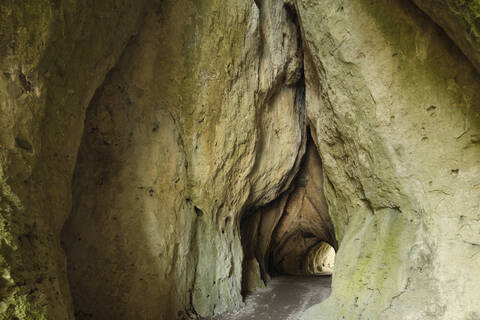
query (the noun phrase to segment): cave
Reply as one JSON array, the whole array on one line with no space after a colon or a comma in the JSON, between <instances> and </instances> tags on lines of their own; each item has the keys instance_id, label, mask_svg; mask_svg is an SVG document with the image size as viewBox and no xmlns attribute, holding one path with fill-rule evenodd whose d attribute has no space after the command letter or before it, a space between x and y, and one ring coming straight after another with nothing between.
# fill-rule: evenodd
<instances>
[{"instance_id":1,"label":"cave","mask_svg":"<svg viewBox=\"0 0 480 320\"><path fill-rule=\"evenodd\" d=\"M320 157L310 133L307 128L307 135L306 150L298 172L288 188L276 199L262 207L246 210L240 224L243 253L244 258L242 273L242 291L244 295L255 291L258 287L262 288L274 275L308 276L331 275L333 271L335 252L338 247L332 222L328 213L328 206L323 192L324 184L323 170Z\"/></svg>"},{"instance_id":2,"label":"cave","mask_svg":"<svg viewBox=\"0 0 480 320\"><path fill-rule=\"evenodd\" d=\"M0 11L0 320L223 320L249 316L256 305L266 314L289 309L276 318L311 320L371 319L376 320L479 320L480 210L480 37L478 0L453 1L387 0L231 0L138 0L36 0L2 2ZM282 300L274 306L267 301L277 287L292 296L308 295L308 300L293 306ZM300 294L299 287L314 289Z\"/></svg>"}]
</instances>

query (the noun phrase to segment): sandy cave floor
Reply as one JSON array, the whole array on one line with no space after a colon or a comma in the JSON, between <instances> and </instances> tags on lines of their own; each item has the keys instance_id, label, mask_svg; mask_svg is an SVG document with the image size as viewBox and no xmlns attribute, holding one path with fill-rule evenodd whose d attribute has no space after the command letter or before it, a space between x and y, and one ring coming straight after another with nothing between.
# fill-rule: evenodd
<instances>
[{"instance_id":1,"label":"sandy cave floor","mask_svg":"<svg viewBox=\"0 0 480 320\"><path fill-rule=\"evenodd\" d=\"M319 303L328 297L331 291L331 276L307 277L300 277L282 276L275 278L269 282L268 287L247 296L244 307L237 311L221 315L211 318L211 320L297 320L300 312L304 311L313 305Z\"/></svg>"}]
</instances>

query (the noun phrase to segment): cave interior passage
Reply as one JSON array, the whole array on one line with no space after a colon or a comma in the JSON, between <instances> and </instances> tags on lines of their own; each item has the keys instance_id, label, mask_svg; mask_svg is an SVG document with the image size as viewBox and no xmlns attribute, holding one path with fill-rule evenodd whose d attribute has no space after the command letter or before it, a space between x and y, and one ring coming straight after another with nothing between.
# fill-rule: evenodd
<instances>
[{"instance_id":1,"label":"cave interior passage","mask_svg":"<svg viewBox=\"0 0 480 320\"><path fill-rule=\"evenodd\" d=\"M272 277L283 276L329 276L333 273L335 258L335 252L338 247L324 194L324 178L321 159L318 153L315 143L310 134L308 134L306 151L299 170L288 190L281 194L277 199L262 207L246 212L241 222L242 243L244 254L242 289L242 293L246 295L264 287ZM295 281L294 277L289 277L290 281Z\"/></svg>"}]
</instances>

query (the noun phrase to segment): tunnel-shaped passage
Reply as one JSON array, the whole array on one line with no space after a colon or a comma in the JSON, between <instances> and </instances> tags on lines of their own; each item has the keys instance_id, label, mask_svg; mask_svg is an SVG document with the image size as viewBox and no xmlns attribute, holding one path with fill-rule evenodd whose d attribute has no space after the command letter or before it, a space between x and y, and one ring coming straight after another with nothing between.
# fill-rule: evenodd
<instances>
[{"instance_id":1,"label":"tunnel-shaped passage","mask_svg":"<svg viewBox=\"0 0 480 320\"><path fill-rule=\"evenodd\" d=\"M322 241L315 237L303 235L299 233L289 239L289 240L279 252L272 252L270 274L274 276L283 274L300 276L309 275L331 275L333 272L335 255L335 251L331 245L326 242Z\"/></svg>"},{"instance_id":2,"label":"tunnel-shaped passage","mask_svg":"<svg viewBox=\"0 0 480 320\"><path fill-rule=\"evenodd\" d=\"M335 251L333 247L326 242L322 241L316 245L308 251L306 261L307 273L313 275L330 275L333 273L335 260Z\"/></svg>"},{"instance_id":3,"label":"tunnel-shaped passage","mask_svg":"<svg viewBox=\"0 0 480 320\"><path fill-rule=\"evenodd\" d=\"M244 294L251 292L260 287L273 276L280 275L294 275L298 276L313 275L330 275L333 271L335 255L337 244L324 193L324 179L321 159L318 154L316 144L308 134L307 148L301 167L289 189L274 201L263 207L247 213L241 223L242 242L244 251L243 280L242 288Z\"/></svg>"}]
</instances>

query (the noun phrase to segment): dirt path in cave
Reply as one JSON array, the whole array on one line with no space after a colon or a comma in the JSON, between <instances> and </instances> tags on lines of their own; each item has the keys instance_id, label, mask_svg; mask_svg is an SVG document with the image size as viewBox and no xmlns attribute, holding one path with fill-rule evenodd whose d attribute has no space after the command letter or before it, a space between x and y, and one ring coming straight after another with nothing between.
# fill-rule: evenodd
<instances>
[{"instance_id":1,"label":"dirt path in cave","mask_svg":"<svg viewBox=\"0 0 480 320\"><path fill-rule=\"evenodd\" d=\"M297 320L299 313L320 302L329 296L331 289L331 276L315 277L291 277L283 276L275 278L271 281L266 289L260 290L250 295L246 299L246 303L245 307L238 311L214 317L210 320Z\"/></svg>"}]
</instances>

